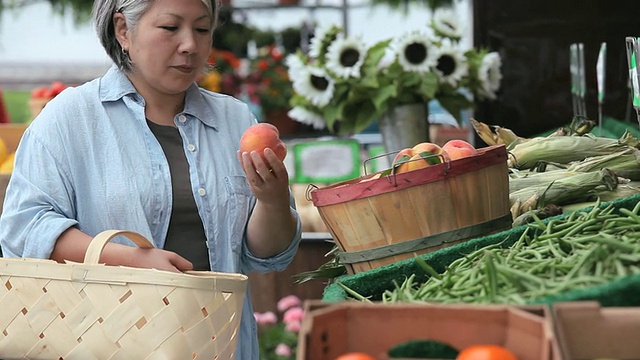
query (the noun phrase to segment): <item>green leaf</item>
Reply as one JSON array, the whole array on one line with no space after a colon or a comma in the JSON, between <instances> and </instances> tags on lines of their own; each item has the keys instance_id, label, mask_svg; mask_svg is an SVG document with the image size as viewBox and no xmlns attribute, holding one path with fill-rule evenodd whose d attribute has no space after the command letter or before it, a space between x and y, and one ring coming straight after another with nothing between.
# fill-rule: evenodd
<instances>
[{"instance_id":1,"label":"green leaf","mask_svg":"<svg viewBox=\"0 0 640 360\"><path fill-rule=\"evenodd\" d=\"M423 95L428 99L434 99L438 90L438 76L434 73L427 73L422 76L420 85L419 89L419 93Z\"/></svg>"},{"instance_id":2,"label":"green leaf","mask_svg":"<svg viewBox=\"0 0 640 360\"><path fill-rule=\"evenodd\" d=\"M424 151L419 153L419 154L425 161L431 165L439 164L443 162L438 154L428 151Z\"/></svg>"},{"instance_id":3,"label":"green leaf","mask_svg":"<svg viewBox=\"0 0 640 360\"><path fill-rule=\"evenodd\" d=\"M438 97L438 99L443 108L445 108L460 124L462 121L461 116L461 112L464 110L473 108L474 105L472 101L467 98L467 97L460 93L455 93L453 94L448 94Z\"/></svg>"}]
</instances>

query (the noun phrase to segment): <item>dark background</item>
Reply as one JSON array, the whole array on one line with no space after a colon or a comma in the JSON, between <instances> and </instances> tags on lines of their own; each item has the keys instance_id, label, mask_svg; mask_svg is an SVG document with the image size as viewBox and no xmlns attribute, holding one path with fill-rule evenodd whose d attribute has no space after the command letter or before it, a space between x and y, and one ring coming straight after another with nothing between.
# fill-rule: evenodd
<instances>
[{"instance_id":1,"label":"dark background","mask_svg":"<svg viewBox=\"0 0 640 360\"><path fill-rule=\"evenodd\" d=\"M475 46L488 46L491 50L500 52L502 60L503 82L496 101L479 103L475 112L475 119L486 123L508 127L521 136L532 136L569 123L573 116L569 67L569 47L571 43L584 42L587 83L587 117L594 120L598 119L596 72L596 62L601 42L607 42L605 86L605 97L603 103L603 113L605 117L631 121L637 127L635 113L629 102L628 71L625 43L625 36L640 36L640 2L629 0L592 0L576 1L554 0L518 1L510 0L473 0Z\"/></svg>"}]
</instances>

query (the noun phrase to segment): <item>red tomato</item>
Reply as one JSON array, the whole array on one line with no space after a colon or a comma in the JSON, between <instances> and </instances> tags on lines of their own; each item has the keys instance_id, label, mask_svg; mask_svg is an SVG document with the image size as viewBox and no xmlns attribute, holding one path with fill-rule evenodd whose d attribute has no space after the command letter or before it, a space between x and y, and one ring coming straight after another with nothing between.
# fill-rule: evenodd
<instances>
[{"instance_id":1,"label":"red tomato","mask_svg":"<svg viewBox=\"0 0 640 360\"><path fill-rule=\"evenodd\" d=\"M334 360L376 360L376 358L372 357L372 356L365 353L357 352L349 352L351 353L346 353L339 356Z\"/></svg>"},{"instance_id":2,"label":"red tomato","mask_svg":"<svg viewBox=\"0 0 640 360\"><path fill-rule=\"evenodd\" d=\"M59 81L53 81L50 87L55 97L57 95L61 92L66 88L66 86L63 82Z\"/></svg>"},{"instance_id":3,"label":"red tomato","mask_svg":"<svg viewBox=\"0 0 640 360\"><path fill-rule=\"evenodd\" d=\"M49 89L46 87L37 87L32 90L31 93L32 98L36 99L39 98L45 98L49 92Z\"/></svg>"},{"instance_id":4,"label":"red tomato","mask_svg":"<svg viewBox=\"0 0 640 360\"><path fill-rule=\"evenodd\" d=\"M470 346L462 350L457 356L456 360L517 360L517 358L511 351L506 348L502 346L489 344L484 344L480 345L476 345Z\"/></svg>"}]
</instances>

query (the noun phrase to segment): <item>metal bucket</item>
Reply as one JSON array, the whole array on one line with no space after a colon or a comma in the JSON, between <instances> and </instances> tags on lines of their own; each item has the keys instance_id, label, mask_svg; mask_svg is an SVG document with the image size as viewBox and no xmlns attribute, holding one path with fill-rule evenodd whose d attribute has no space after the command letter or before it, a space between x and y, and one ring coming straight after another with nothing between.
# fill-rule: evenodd
<instances>
[{"instance_id":1,"label":"metal bucket","mask_svg":"<svg viewBox=\"0 0 640 360\"><path fill-rule=\"evenodd\" d=\"M417 103L413 104L401 105L388 110L379 120L379 130L382 136L383 142L386 152L396 152L405 148L410 148L419 143L429 141L428 124L428 104Z\"/></svg>"}]
</instances>

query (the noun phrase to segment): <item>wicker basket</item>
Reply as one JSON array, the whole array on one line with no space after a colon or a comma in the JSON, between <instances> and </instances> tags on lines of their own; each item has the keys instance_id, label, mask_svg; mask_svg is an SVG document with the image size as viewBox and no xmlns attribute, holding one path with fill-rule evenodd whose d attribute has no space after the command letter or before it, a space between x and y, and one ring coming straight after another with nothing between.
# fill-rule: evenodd
<instances>
[{"instance_id":1,"label":"wicker basket","mask_svg":"<svg viewBox=\"0 0 640 360\"><path fill-rule=\"evenodd\" d=\"M454 160L408 172L372 179L373 175L310 190L311 198L341 251L339 258L350 274L365 271L449 246L471 238L510 228L512 223L509 203L507 153L504 144L478 149L479 155Z\"/></svg>"},{"instance_id":2,"label":"wicker basket","mask_svg":"<svg viewBox=\"0 0 640 360\"><path fill-rule=\"evenodd\" d=\"M182 273L98 264L98 260L105 244L117 235L124 235L141 247L154 247L149 241L139 234L127 231L112 230L99 233L90 244L83 263L60 264L50 260L32 259L0 259L0 358L7 359L25 358L32 359L234 359L247 279L246 275L196 271Z\"/></svg>"}]
</instances>

